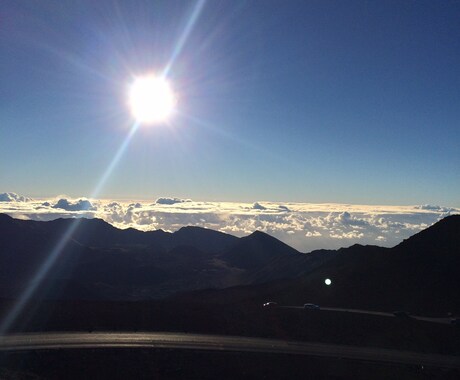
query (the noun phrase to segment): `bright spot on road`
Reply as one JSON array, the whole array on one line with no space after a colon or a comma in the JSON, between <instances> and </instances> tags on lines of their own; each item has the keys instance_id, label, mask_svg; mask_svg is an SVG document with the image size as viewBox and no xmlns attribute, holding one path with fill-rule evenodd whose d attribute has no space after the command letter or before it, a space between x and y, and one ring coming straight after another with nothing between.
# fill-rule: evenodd
<instances>
[{"instance_id":1,"label":"bright spot on road","mask_svg":"<svg viewBox=\"0 0 460 380\"><path fill-rule=\"evenodd\" d=\"M327 286L331 285L332 283L331 279L327 278L328 279L324 279L326 280L324 281Z\"/></svg>"},{"instance_id":2,"label":"bright spot on road","mask_svg":"<svg viewBox=\"0 0 460 380\"><path fill-rule=\"evenodd\" d=\"M152 124L167 121L174 109L176 101L173 91L168 81L162 77L158 77L151 75L136 78L132 84L129 91L129 104L133 115L137 122L144 124Z\"/></svg>"}]
</instances>

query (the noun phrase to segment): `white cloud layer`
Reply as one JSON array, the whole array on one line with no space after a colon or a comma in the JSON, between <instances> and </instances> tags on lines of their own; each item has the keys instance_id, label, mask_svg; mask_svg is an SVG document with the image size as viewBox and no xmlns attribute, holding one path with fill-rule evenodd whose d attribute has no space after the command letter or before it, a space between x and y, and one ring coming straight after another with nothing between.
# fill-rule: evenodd
<instances>
[{"instance_id":1,"label":"white cloud layer","mask_svg":"<svg viewBox=\"0 0 460 380\"><path fill-rule=\"evenodd\" d=\"M188 199L173 198L167 197L159 197L161 198L157 198L155 202L156 204L171 205L178 203L189 202L192 200Z\"/></svg>"},{"instance_id":2,"label":"white cloud layer","mask_svg":"<svg viewBox=\"0 0 460 380\"><path fill-rule=\"evenodd\" d=\"M0 202L26 202L31 200L30 198L24 197L12 192L8 192L4 193L0 193Z\"/></svg>"},{"instance_id":3,"label":"white cloud layer","mask_svg":"<svg viewBox=\"0 0 460 380\"><path fill-rule=\"evenodd\" d=\"M57 201L57 203L50 207L52 207L58 209L63 209L69 211L81 211L96 210L96 208L92 205L90 201L86 199L79 199L75 201L70 201L66 199L62 198ZM41 204L44 206L50 205L50 203L49 202L45 202Z\"/></svg>"},{"instance_id":4,"label":"white cloud layer","mask_svg":"<svg viewBox=\"0 0 460 380\"><path fill-rule=\"evenodd\" d=\"M267 232L299 250L306 252L321 248L333 249L358 243L392 246L450 214L460 213L460 209L433 205L411 206L379 206L336 204L286 203L262 202L246 203L224 202L198 202L187 199L164 197L151 201L127 201L75 199L66 198L33 200L13 193L0 194L0 199L8 199L0 202L0 213L5 213L17 218L39 220L50 220L62 217L98 217L119 228L126 228L130 227L142 230L162 229L168 231L174 231L185 225L201 226L218 230L239 236L244 236L256 230Z\"/></svg>"}]
</instances>

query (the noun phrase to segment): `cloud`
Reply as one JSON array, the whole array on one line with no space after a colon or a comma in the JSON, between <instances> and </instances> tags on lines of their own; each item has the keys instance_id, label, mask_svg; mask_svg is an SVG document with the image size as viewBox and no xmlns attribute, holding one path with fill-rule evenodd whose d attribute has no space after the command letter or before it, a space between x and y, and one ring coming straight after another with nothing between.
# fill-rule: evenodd
<instances>
[{"instance_id":1,"label":"cloud","mask_svg":"<svg viewBox=\"0 0 460 380\"><path fill-rule=\"evenodd\" d=\"M353 226L365 226L369 225L369 222L363 219L358 218L351 215L349 212L345 211L346 212L338 213L330 213L328 217L327 218L328 223L334 226L336 225Z\"/></svg>"},{"instance_id":2,"label":"cloud","mask_svg":"<svg viewBox=\"0 0 460 380\"><path fill-rule=\"evenodd\" d=\"M266 210L266 207L262 206L260 203L257 202L253 203L252 208L252 209L259 210Z\"/></svg>"},{"instance_id":3,"label":"cloud","mask_svg":"<svg viewBox=\"0 0 460 380\"><path fill-rule=\"evenodd\" d=\"M63 209L67 211L86 211L93 210L97 209L91 204L91 202L86 199L79 199L75 202L69 201L66 199L62 198L58 200L58 202L54 205L50 207L58 209Z\"/></svg>"},{"instance_id":4,"label":"cloud","mask_svg":"<svg viewBox=\"0 0 460 380\"><path fill-rule=\"evenodd\" d=\"M336 231L337 232L332 232L329 236L334 239L354 239L358 240L363 238L364 237L364 233L355 231L346 232Z\"/></svg>"},{"instance_id":5,"label":"cloud","mask_svg":"<svg viewBox=\"0 0 460 380\"><path fill-rule=\"evenodd\" d=\"M288 212L291 210L286 206L282 205L278 205L278 209L282 211Z\"/></svg>"},{"instance_id":6,"label":"cloud","mask_svg":"<svg viewBox=\"0 0 460 380\"><path fill-rule=\"evenodd\" d=\"M24 197L12 192L7 192L5 193L1 193L0 196L0 202L27 202L31 201L31 198Z\"/></svg>"},{"instance_id":7,"label":"cloud","mask_svg":"<svg viewBox=\"0 0 460 380\"><path fill-rule=\"evenodd\" d=\"M223 202L199 202L171 197L158 198L155 203L138 201L89 200L82 198L73 199L69 198L19 201L26 198L18 195L7 202L0 202L0 212L22 219L47 220L75 217L98 217L119 228L134 228L142 230L162 229L166 231L175 231L186 225L190 225L210 228L238 236L244 236L256 230L260 230L270 234L301 251L306 252L322 248L333 249L358 243L393 246L417 232L431 225L447 215L460 212L453 207L431 206L370 206L343 204L277 203L268 201L251 203Z\"/></svg>"},{"instance_id":8,"label":"cloud","mask_svg":"<svg viewBox=\"0 0 460 380\"><path fill-rule=\"evenodd\" d=\"M178 203L191 202L191 200L189 199L172 198L166 197L159 197L161 198L157 198L155 202L156 204L167 205L172 205Z\"/></svg>"},{"instance_id":9,"label":"cloud","mask_svg":"<svg viewBox=\"0 0 460 380\"><path fill-rule=\"evenodd\" d=\"M426 204L425 205L415 206L416 209L425 210L442 212L447 213L458 211L457 209L448 207L442 207L438 205L434 205Z\"/></svg>"}]
</instances>

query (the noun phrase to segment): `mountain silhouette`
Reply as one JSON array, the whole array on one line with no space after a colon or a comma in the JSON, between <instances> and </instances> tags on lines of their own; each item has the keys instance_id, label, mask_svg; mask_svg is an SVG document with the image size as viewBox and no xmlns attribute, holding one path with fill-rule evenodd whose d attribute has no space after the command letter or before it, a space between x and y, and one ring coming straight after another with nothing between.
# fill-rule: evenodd
<instances>
[{"instance_id":1,"label":"mountain silhouette","mask_svg":"<svg viewBox=\"0 0 460 380\"><path fill-rule=\"evenodd\" d=\"M299 255L298 251L285 244L273 237L260 231L255 231L250 235L242 238L232 247L220 256L225 259L230 265L238 267L245 267L253 270L265 265L270 261L281 256L290 256Z\"/></svg>"},{"instance_id":2,"label":"mountain silhouette","mask_svg":"<svg viewBox=\"0 0 460 380\"><path fill-rule=\"evenodd\" d=\"M200 294L201 302L212 302L216 300L224 300L229 303L240 303L244 302L261 303L270 300L289 305L300 305L310 302L326 306L394 311L400 309L415 313L439 315L449 312L460 313L460 214L447 217L430 227L416 234L393 248L385 248L374 246L355 245L337 250L336 255L325 261L309 273L303 274L291 279L223 290L217 293L209 291L207 298ZM324 279L331 279L332 284L327 286Z\"/></svg>"},{"instance_id":3,"label":"mountain silhouette","mask_svg":"<svg viewBox=\"0 0 460 380\"><path fill-rule=\"evenodd\" d=\"M204 300L218 299L222 302L261 302L272 300L287 304L300 304L311 302L340 307L386 310L403 309L413 312L460 312L458 297L460 293L460 215L447 217L392 248L356 245L338 250L323 250L301 253L271 236L259 231L242 238L200 227L185 227L173 233L158 231L143 232L132 229L120 230L99 219L82 219L46 278L43 297L130 300L162 298L178 293L192 292L187 297L194 297L193 291L204 289L216 289L206 293L209 298L199 295ZM23 289L74 220L63 219L47 222L17 220L5 215L0 215L0 297L15 297ZM331 278L332 284L328 287L324 281Z\"/></svg>"},{"instance_id":4,"label":"mountain silhouette","mask_svg":"<svg viewBox=\"0 0 460 380\"><path fill-rule=\"evenodd\" d=\"M38 271L53 249L73 223L79 223L46 278L46 291L54 297L73 298L87 292L92 298L113 299L139 299L160 298L179 292L208 288L221 288L236 285L257 283L282 278L289 278L310 271L309 256L299 252L267 234L256 232L247 237L241 238L209 229L197 227L184 227L173 233L160 230L144 232L133 229L120 230L99 219L59 219L47 222L19 220L0 214L0 296L15 296L26 286L29 279ZM279 271L273 264L277 260L285 265ZM71 289L79 289L76 295Z\"/></svg>"},{"instance_id":5,"label":"mountain silhouette","mask_svg":"<svg viewBox=\"0 0 460 380\"><path fill-rule=\"evenodd\" d=\"M318 251L307 254L301 253L288 245L269 235L260 231L255 232L241 239L229 249L224 252L219 256L231 266L248 269L244 276L240 276L240 283L245 284L265 282L279 279L296 277L311 271L319 265L334 257L335 252L331 251Z\"/></svg>"}]
</instances>

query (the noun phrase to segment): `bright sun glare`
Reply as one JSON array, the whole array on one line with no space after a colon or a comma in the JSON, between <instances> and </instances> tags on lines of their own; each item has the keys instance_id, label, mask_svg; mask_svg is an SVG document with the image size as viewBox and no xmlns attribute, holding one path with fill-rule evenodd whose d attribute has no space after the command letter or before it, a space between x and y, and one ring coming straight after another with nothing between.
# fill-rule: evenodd
<instances>
[{"instance_id":1,"label":"bright sun glare","mask_svg":"<svg viewBox=\"0 0 460 380\"><path fill-rule=\"evenodd\" d=\"M174 109L175 103L175 96L168 81L163 78L150 75L149 76L139 77L135 79L130 88L129 97L129 102L132 114L138 123L145 124L153 124L167 121Z\"/></svg>"}]
</instances>

